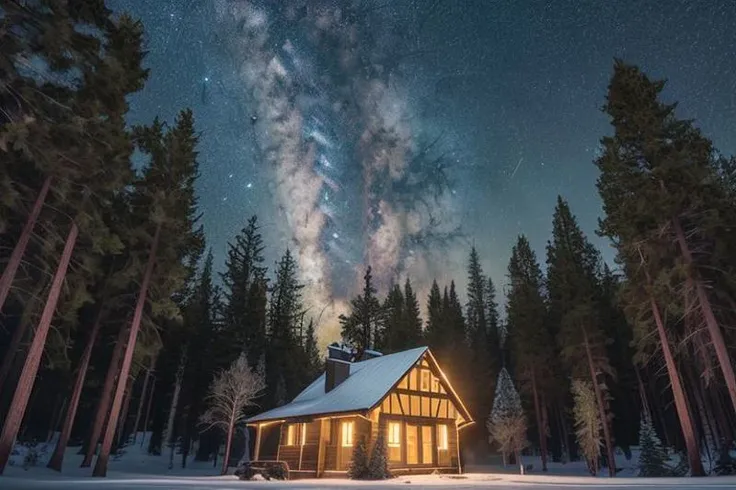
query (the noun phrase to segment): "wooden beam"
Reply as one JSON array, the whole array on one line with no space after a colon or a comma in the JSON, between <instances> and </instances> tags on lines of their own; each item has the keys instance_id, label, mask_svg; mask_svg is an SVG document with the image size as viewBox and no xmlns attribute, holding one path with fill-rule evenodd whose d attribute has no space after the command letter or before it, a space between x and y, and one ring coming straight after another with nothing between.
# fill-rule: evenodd
<instances>
[{"instance_id":1,"label":"wooden beam","mask_svg":"<svg viewBox=\"0 0 736 490\"><path fill-rule=\"evenodd\" d=\"M257 461L259 460L260 454L261 437L262 431L261 424L256 425L256 439L255 443L254 460Z\"/></svg>"},{"instance_id":2,"label":"wooden beam","mask_svg":"<svg viewBox=\"0 0 736 490\"><path fill-rule=\"evenodd\" d=\"M324 472L325 459L326 445L326 427L331 423L331 419L321 419L320 422L320 429L318 446L316 475L318 478L321 477Z\"/></svg>"}]
</instances>

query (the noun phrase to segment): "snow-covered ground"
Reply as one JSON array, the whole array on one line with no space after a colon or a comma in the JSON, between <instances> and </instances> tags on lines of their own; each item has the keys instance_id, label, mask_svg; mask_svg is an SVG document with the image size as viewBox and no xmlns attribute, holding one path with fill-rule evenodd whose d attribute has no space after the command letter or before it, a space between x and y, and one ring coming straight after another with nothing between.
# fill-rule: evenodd
<instances>
[{"instance_id":1,"label":"snow-covered ground","mask_svg":"<svg viewBox=\"0 0 736 490\"><path fill-rule=\"evenodd\" d=\"M359 482L333 479L301 480L288 482L270 481L241 482L231 475L218 477L220 465L214 467L212 462L189 462L186 469L181 469L181 456L174 457L174 469L168 470L169 455L151 456L145 452L146 443L127 447L124 455L110 461L110 470L106 478L93 478L91 468L78 468L83 456L78 454L79 448L69 448L65 456L64 471L60 474L44 467L54 445L44 449L44 445L39 445L39 459L36 466L23 469L24 447L17 447L11 464L0 478L0 490L36 490L45 489L74 490L106 490L129 489L133 490L168 489L203 490L210 489L255 490L350 489L356 488L367 490L401 487L420 489L468 489L487 488L556 490L561 489L620 490L631 488L656 489L686 488L693 489L736 488L736 477L724 477L655 479L635 478L636 456L628 461L621 455L616 462L622 470L617 478L612 479L602 476L595 478L588 476L584 464L577 462L566 464L552 463L547 474L539 473L540 463L533 458L526 458L524 463L533 465L532 473L525 475L512 474L513 468L502 469L495 467L469 466L464 475L435 475L407 476L381 482Z\"/></svg>"}]
</instances>

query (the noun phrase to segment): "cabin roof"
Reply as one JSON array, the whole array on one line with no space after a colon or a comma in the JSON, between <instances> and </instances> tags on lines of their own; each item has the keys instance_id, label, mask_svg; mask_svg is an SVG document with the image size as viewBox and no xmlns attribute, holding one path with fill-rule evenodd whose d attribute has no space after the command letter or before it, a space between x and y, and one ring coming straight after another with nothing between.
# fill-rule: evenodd
<instances>
[{"instance_id":1,"label":"cabin roof","mask_svg":"<svg viewBox=\"0 0 736 490\"><path fill-rule=\"evenodd\" d=\"M325 377L324 373L299 394L292 402L249 418L245 423L251 423L320 415L369 410L381 401L384 397L416 363L429 348L421 347L357 362L351 363L349 376L344 381L329 392L325 394Z\"/></svg>"}]
</instances>

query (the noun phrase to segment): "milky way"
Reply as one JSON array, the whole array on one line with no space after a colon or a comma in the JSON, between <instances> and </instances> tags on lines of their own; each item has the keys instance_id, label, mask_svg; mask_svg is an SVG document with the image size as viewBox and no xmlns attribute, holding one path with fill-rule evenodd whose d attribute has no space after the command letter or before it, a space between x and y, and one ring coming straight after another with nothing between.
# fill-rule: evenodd
<instances>
[{"instance_id":1,"label":"milky way","mask_svg":"<svg viewBox=\"0 0 736 490\"><path fill-rule=\"evenodd\" d=\"M410 275L423 295L434 277L443 284L453 277L463 286L465 257L471 242L479 248L485 270L502 285L511 244L518 233L525 233L542 257L557 193L566 196L588 234L593 235L600 209L592 160L600 138L609 128L600 110L614 55L639 64L655 76L670 78L667 96L681 101L680 112L695 119L724 153L736 152L736 64L733 52L736 41L736 6L731 1L650 3L643 7L627 2L427 0L358 1L298 0L113 0L109 4L141 18L146 26L151 77L144 91L132 98L131 122L147 122L157 115L170 120L181 107L192 107L201 133L200 203L208 242L221 265L228 242L252 213L260 217L271 263L289 246L297 256L312 315L322 315L323 333L333 333L336 316L356 289L366 263L372 265L380 291Z\"/></svg>"}]
</instances>

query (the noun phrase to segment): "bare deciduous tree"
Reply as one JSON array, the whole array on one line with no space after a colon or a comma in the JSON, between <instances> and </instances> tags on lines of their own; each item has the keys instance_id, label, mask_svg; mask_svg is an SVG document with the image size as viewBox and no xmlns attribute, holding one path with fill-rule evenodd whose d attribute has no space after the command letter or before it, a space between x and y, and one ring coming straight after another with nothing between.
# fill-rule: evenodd
<instances>
[{"instance_id":1,"label":"bare deciduous tree","mask_svg":"<svg viewBox=\"0 0 736 490\"><path fill-rule=\"evenodd\" d=\"M226 444L222 470L222 475L227 473L234 427L246 418L244 411L246 407L255 405L254 400L261 395L266 386L263 373L255 371L250 368L245 355L241 355L228 369L221 372L213 381L210 387L208 398L209 402L209 409L200 417L200 422L208 427L204 430L214 427L219 427L226 431Z\"/></svg>"}]
</instances>

